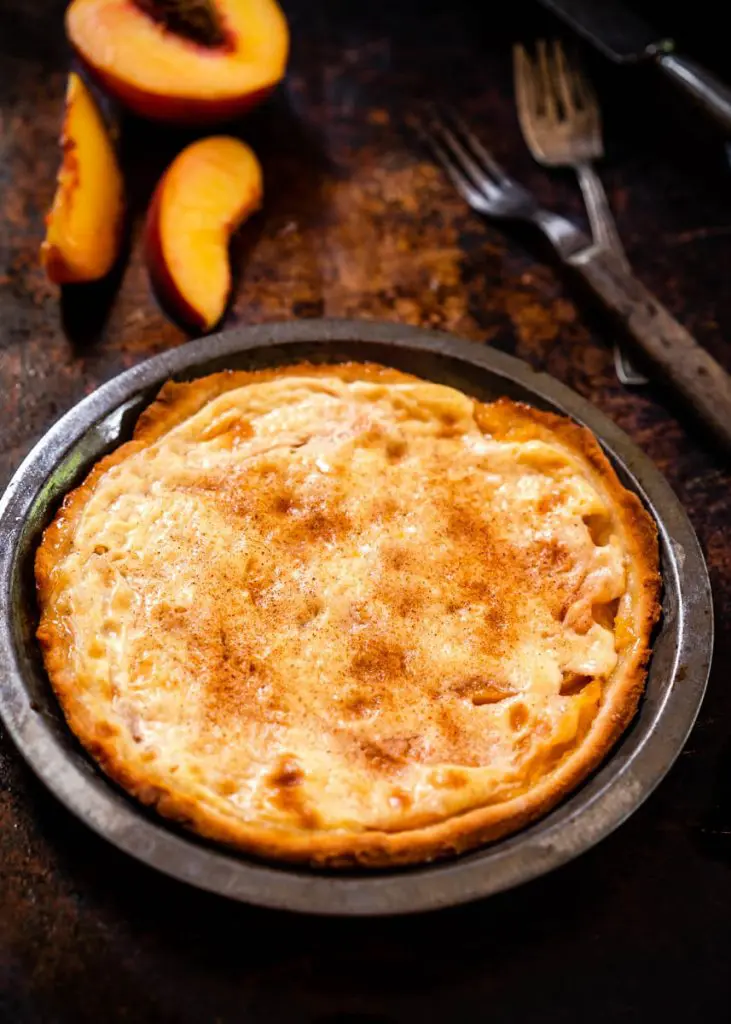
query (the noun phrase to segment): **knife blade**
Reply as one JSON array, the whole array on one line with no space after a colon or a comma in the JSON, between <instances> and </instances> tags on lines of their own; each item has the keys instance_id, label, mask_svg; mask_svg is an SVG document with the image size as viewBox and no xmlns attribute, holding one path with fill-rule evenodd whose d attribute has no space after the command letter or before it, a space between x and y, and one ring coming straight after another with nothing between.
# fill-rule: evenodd
<instances>
[{"instance_id":1,"label":"knife blade","mask_svg":"<svg viewBox=\"0 0 731 1024\"><path fill-rule=\"evenodd\" d=\"M667 52L674 48L673 42L659 34L639 16L616 0L541 0L542 4L572 27L580 35L595 46L609 58L618 62L634 62L653 57L657 51Z\"/></svg>"},{"instance_id":2,"label":"knife blade","mask_svg":"<svg viewBox=\"0 0 731 1024\"><path fill-rule=\"evenodd\" d=\"M674 41L653 30L644 20L622 4L621 0L539 0L542 4L608 57L616 62L623 63L651 62L680 89L695 100L727 133L731 134L731 89L695 61L678 53Z\"/></svg>"}]
</instances>

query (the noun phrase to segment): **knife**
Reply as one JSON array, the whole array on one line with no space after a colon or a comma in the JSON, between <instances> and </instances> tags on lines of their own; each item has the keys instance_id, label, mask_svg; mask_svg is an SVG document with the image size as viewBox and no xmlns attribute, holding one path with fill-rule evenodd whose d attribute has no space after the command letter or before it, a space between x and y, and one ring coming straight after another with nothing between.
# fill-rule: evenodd
<instances>
[{"instance_id":1,"label":"knife","mask_svg":"<svg viewBox=\"0 0 731 1024\"><path fill-rule=\"evenodd\" d=\"M625 7L620 0L539 0L544 5L612 60L619 63L652 63L668 78L689 95L726 131L731 133L731 89L695 61L677 53L674 41L657 33L637 15Z\"/></svg>"}]
</instances>

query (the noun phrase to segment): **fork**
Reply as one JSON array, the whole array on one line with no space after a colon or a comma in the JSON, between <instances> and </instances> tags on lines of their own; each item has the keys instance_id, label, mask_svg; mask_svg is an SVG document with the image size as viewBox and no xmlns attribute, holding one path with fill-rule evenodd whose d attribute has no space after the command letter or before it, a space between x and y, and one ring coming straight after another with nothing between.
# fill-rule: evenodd
<instances>
[{"instance_id":1,"label":"fork","mask_svg":"<svg viewBox=\"0 0 731 1024\"><path fill-rule=\"evenodd\" d=\"M514 48L514 74L518 117L524 138L534 158L546 167L572 167L577 176L585 201L595 243L600 247L611 250L629 267L603 185L592 165L593 161L602 159L604 155L599 105L592 87L577 62L568 60L560 41L554 41L551 46L541 39L536 46L536 58L532 60L525 48L518 43ZM648 384L647 378L633 367L619 344L615 340L614 349L615 369L620 382L626 385Z\"/></svg>"},{"instance_id":2,"label":"fork","mask_svg":"<svg viewBox=\"0 0 731 1024\"><path fill-rule=\"evenodd\" d=\"M461 195L473 209L495 219L523 221L539 229L552 246L562 263L576 272L608 310L614 313L627 332L651 363L680 394L731 453L731 377L634 275L614 252L595 246L587 235L566 218L542 207L528 190L508 175L492 155L454 112L442 117L434 110L427 121L417 125L421 134Z\"/></svg>"}]
</instances>

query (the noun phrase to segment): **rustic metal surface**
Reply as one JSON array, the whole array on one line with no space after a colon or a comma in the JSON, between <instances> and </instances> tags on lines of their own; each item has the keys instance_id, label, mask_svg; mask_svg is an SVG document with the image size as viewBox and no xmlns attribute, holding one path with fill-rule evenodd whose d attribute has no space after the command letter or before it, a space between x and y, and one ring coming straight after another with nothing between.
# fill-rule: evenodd
<instances>
[{"instance_id":1,"label":"rustic metal surface","mask_svg":"<svg viewBox=\"0 0 731 1024\"><path fill-rule=\"evenodd\" d=\"M425 94L453 100L489 137L500 157L547 202L579 219L580 203L573 180L534 167L521 144L512 103L509 43L547 29L545 17L518 1L496 18L494 5L381 0L366 4L288 0L294 45L289 83L268 106L240 128L262 154L268 190L266 209L244 232L238 251L241 270L229 323L318 315L362 315L444 328L514 353L568 383L618 423L665 473L690 515L707 555L720 630L707 699L686 751L658 791L622 829L575 863L540 881L473 907L398 922L316 922L230 905L168 881L117 854L67 814L26 769L6 736L0 739L0 1018L14 1021L355 1022L460 1021L488 1013L498 1020L639 1021L658 1016L716 1019L731 991L728 972L731 890L731 640L723 625L731 610L728 463L685 425L662 392L625 392L614 379L608 333L528 237L505 233L471 215L401 125L401 112ZM63 411L105 379L186 337L162 317L150 296L134 232L132 258L120 281L59 299L36 265L43 215L51 197L67 54L60 26L61 0L0 1L0 396L0 475L4 484L29 447ZM658 84L588 56L606 114L608 158L602 171L630 259L643 279L730 370L731 177L721 145ZM140 210L158 171L182 139L130 122L123 143L134 208ZM682 24L655 2L653 24L682 40L685 49L724 72L723 33L712 31L717 5L699 0Z\"/></svg>"},{"instance_id":2,"label":"rustic metal surface","mask_svg":"<svg viewBox=\"0 0 731 1024\"><path fill-rule=\"evenodd\" d=\"M504 353L420 328L355 320L300 320L238 328L160 354L108 382L64 416L25 459L0 502L0 679L0 716L29 765L74 814L122 850L176 878L217 894L267 907L334 915L380 915L444 908L511 888L566 863L615 829L647 798L681 751L700 706L710 666L713 627L710 587L702 555L685 513L650 460L592 406L557 381ZM317 872L264 864L211 847L166 826L116 790L81 752L64 722L39 660L33 592L33 561L41 533L63 497L108 450L129 439L137 416L168 378L187 379L227 368L255 368L301 361L376 361L465 391L486 402L504 395L568 415L586 424L604 444L624 482L641 496L659 523L663 587L661 627L657 630L644 698L635 722L600 770L554 812L521 833L463 857L407 871L357 872Z\"/></svg>"}]
</instances>

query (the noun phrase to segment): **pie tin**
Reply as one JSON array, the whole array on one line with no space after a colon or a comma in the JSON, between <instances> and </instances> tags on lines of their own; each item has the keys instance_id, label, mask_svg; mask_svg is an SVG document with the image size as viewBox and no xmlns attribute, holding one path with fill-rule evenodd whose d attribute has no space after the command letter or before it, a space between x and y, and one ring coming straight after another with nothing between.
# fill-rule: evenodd
<instances>
[{"instance_id":1,"label":"pie tin","mask_svg":"<svg viewBox=\"0 0 731 1024\"><path fill-rule=\"evenodd\" d=\"M239 901L293 911L337 915L380 915L422 911L472 901L526 882L578 856L619 826L649 795L679 755L697 715L709 673L713 640L711 587L699 543L683 509L659 471L616 425L563 384L500 352L441 333L390 323L336 320L306 320L237 328L165 352L110 380L64 415L26 457L0 502L0 715L19 750L42 781L77 817L124 852L179 880ZM570 416L593 430L625 485L638 494L658 524L664 585L662 618L655 637L645 696L634 722L601 765L569 798L532 826L474 852L418 867L373 871L325 871L264 862L199 839L145 809L104 776L79 745L66 724L46 676L34 635L37 621L32 560L41 534L67 491L81 481L93 463L129 437L137 417L166 379L188 380L226 368L248 369L301 362L375 361L459 389L484 401L503 395Z\"/></svg>"}]
</instances>

